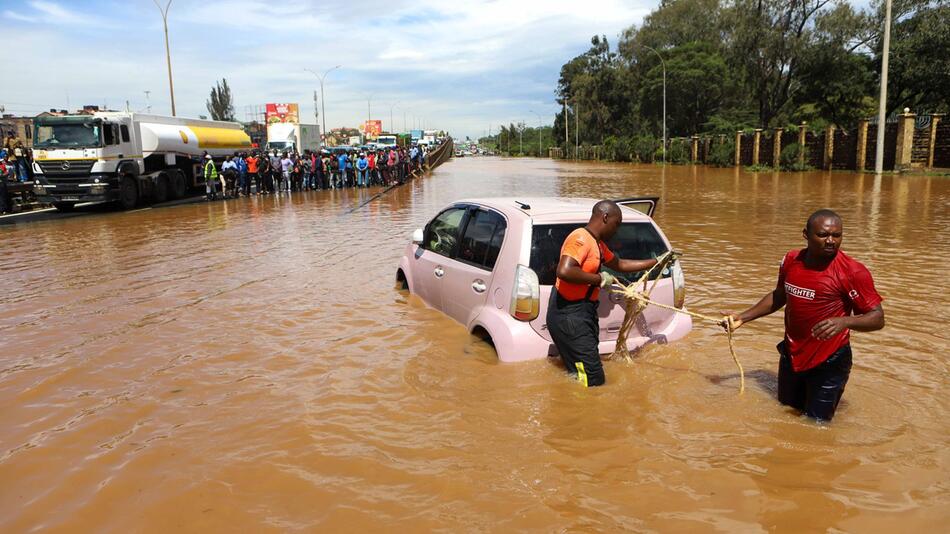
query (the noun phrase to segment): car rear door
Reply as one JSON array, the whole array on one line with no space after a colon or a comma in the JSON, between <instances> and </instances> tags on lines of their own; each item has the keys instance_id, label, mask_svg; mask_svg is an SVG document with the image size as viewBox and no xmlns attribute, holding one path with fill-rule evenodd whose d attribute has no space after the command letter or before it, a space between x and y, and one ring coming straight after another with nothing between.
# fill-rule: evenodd
<instances>
[{"instance_id":1,"label":"car rear door","mask_svg":"<svg viewBox=\"0 0 950 534\"><path fill-rule=\"evenodd\" d=\"M414 292L431 307L443 310L442 290L446 264L455 253L457 249L462 226L467 216L468 206L458 205L442 211L425 227L423 242L416 250L410 261L412 266L413 288Z\"/></svg>"},{"instance_id":2,"label":"car rear door","mask_svg":"<svg viewBox=\"0 0 950 534\"><path fill-rule=\"evenodd\" d=\"M494 267L504 241L507 224L504 216L497 212L483 207L473 207L468 214L458 249L453 258L444 264L443 291L443 309L449 316L466 325L477 316L478 311L484 304L491 286Z\"/></svg>"}]
</instances>

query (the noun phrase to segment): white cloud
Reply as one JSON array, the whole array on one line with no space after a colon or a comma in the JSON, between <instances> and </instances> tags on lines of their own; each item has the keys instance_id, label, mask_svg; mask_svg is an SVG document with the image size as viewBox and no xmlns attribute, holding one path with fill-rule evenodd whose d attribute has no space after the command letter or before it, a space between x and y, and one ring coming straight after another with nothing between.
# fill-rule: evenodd
<instances>
[{"instance_id":1,"label":"white cloud","mask_svg":"<svg viewBox=\"0 0 950 534\"><path fill-rule=\"evenodd\" d=\"M640 21L659 0L590 0L581 5L573 1L495 1L391 0L384 2L354 0L344 3L301 0L175 0L170 8L169 27L178 112L187 115L205 114L204 103L214 81L226 76L235 95L238 118L244 119L244 106L276 101L299 101L303 117L313 117L312 92L320 84L305 68L322 71L337 64L344 66L326 78L328 126L355 125L366 118L368 96L375 116L388 128L391 105L400 102L393 110L394 126L421 121L464 135L481 134L490 123L513 122L530 116L529 109L554 115L553 95L561 64L587 49L592 35L605 33L613 43L621 30ZM6 86L4 99L37 103L37 110L64 106L64 96L68 91L72 107L105 100L113 107L145 107L144 90L149 90L154 112L169 110L161 18L152 1L87 0L68 3L34 0L16 14L36 20L33 24L14 25L6 34L31 54L17 78L25 82ZM108 23L110 32L94 31Z\"/></svg>"}]
</instances>

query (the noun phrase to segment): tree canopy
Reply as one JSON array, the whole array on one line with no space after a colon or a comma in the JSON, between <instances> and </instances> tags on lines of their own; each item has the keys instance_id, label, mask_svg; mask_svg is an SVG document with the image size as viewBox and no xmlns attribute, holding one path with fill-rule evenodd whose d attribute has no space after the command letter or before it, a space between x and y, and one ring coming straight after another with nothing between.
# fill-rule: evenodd
<instances>
[{"instance_id":1,"label":"tree canopy","mask_svg":"<svg viewBox=\"0 0 950 534\"><path fill-rule=\"evenodd\" d=\"M667 126L669 137L708 132L729 133L741 128L786 126L803 120L849 127L876 110L883 31L882 0L875 0L867 10L858 10L844 0L665 0L639 25L625 29L613 47L604 35L594 35L589 50L562 65L555 96L562 108L554 125L553 138L563 143L566 118L573 145L575 122L579 125L580 143L601 144L609 137L662 135L664 67L666 75ZM894 0L887 113L907 107L919 113L947 112L950 82L950 3L945 0Z\"/></svg>"},{"instance_id":2,"label":"tree canopy","mask_svg":"<svg viewBox=\"0 0 950 534\"><path fill-rule=\"evenodd\" d=\"M235 121L235 111L231 91L226 79L223 79L212 88L209 99L205 104L213 120L226 121Z\"/></svg>"}]
</instances>

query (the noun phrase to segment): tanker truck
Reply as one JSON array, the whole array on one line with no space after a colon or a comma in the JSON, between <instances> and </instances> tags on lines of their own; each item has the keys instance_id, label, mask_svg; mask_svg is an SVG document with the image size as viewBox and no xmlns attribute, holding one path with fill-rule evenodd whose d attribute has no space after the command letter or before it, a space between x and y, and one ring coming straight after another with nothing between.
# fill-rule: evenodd
<instances>
[{"instance_id":1,"label":"tanker truck","mask_svg":"<svg viewBox=\"0 0 950 534\"><path fill-rule=\"evenodd\" d=\"M227 155L251 148L251 140L238 123L149 115L131 112L96 112L89 114L38 117L34 119L34 193L40 201L50 203L60 211L70 211L80 202L116 202L124 209L131 209L139 205L184 197L192 189L203 188L202 157L206 151L219 163Z\"/></svg>"}]
</instances>

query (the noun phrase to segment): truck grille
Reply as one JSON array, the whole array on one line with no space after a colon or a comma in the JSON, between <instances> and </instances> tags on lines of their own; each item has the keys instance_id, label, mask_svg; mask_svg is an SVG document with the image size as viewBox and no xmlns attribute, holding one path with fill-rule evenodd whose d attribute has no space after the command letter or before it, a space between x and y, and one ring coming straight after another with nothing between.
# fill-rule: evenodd
<instances>
[{"instance_id":1,"label":"truck grille","mask_svg":"<svg viewBox=\"0 0 950 534\"><path fill-rule=\"evenodd\" d=\"M45 160L37 162L46 177L80 177L89 175L95 160Z\"/></svg>"}]
</instances>

